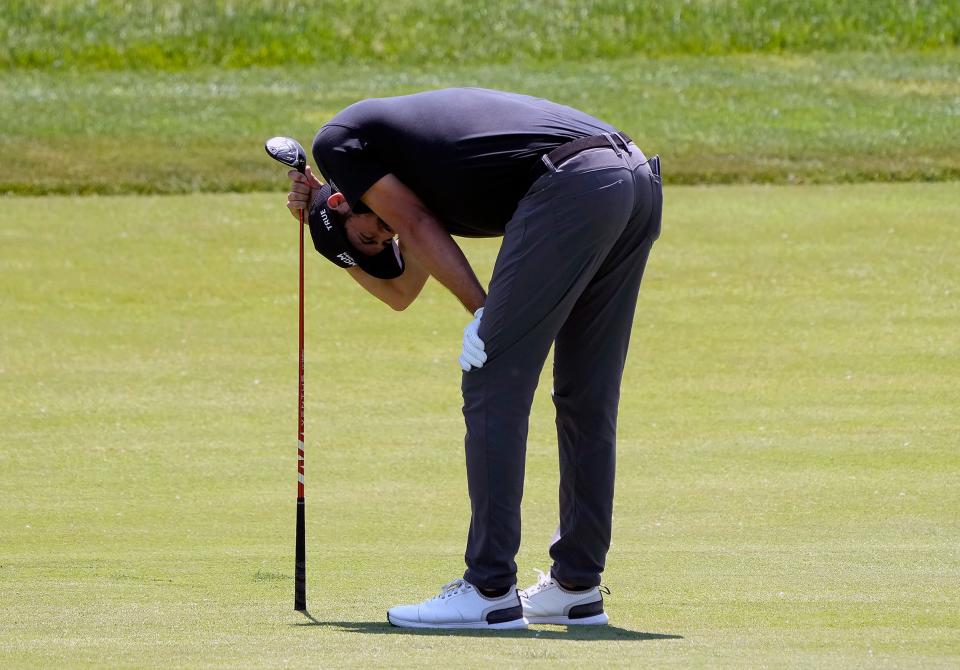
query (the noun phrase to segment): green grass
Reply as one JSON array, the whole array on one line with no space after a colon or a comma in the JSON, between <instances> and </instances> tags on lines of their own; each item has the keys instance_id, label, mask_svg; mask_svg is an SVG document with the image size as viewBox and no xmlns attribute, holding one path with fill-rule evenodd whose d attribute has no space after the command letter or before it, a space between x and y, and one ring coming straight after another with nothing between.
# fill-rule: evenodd
<instances>
[{"instance_id":1,"label":"green grass","mask_svg":"<svg viewBox=\"0 0 960 670\"><path fill-rule=\"evenodd\" d=\"M411 66L438 63L535 63L632 56L638 54L710 54L826 50L868 50L953 47L960 44L960 15L953 0L804 0L657 0L525 0L521 2L488 2L484 0L353 0L293 2L286 0L207 0L200 2L145 0L6 0L0 19L0 67L70 68L74 67L179 69L207 65L234 67L292 64L396 63Z\"/></svg>"},{"instance_id":2,"label":"green grass","mask_svg":"<svg viewBox=\"0 0 960 670\"><path fill-rule=\"evenodd\" d=\"M960 50L895 54L740 55L711 58L671 57L518 68L505 65L416 68L350 66L333 75L317 68L228 70L209 68L178 73L140 72L50 72L21 70L0 74L7 102L0 106L0 193L103 193L281 189L285 180L262 152L263 140L277 134L291 134L308 145L317 129L340 109L361 98L401 94L442 86L479 85L531 93L574 105L612 122L635 137L645 151L661 153L668 183L735 182L821 182L960 178L960 133L949 132L960 112Z\"/></svg>"},{"instance_id":3,"label":"green grass","mask_svg":"<svg viewBox=\"0 0 960 670\"><path fill-rule=\"evenodd\" d=\"M4 667L490 667L491 663L531 667L955 667L960 661L960 508L957 409L960 405L960 271L956 262L957 183L888 185L669 187L665 222L642 291L622 399L615 535L605 579L613 591L607 606L617 628L576 632L557 628L507 635L402 634L384 625L386 606L427 595L460 572L467 519L457 356L465 314L435 282L408 312L392 313L315 255L308 264L307 379L307 458L309 594L316 627L292 612L296 353L295 230L278 194L0 199L0 271L4 276L0 337L0 660ZM546 546L555 526L557 465L547 382L538 394L531 426L521 563L522 582L546 565ZM497 241L470 241L465 246L481 277L489 277Z\"/></svg>"}]
</instances>

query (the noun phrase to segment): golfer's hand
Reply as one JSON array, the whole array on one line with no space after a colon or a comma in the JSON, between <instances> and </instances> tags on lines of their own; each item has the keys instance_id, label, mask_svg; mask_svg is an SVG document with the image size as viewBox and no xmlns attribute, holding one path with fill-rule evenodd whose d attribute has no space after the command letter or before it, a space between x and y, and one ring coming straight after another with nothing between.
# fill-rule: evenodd
<instances>
[{"instance_id":1,"label":"golfer's hand","mask_svg":"<svg viewBox=\"0 0 960 670\"><path fill-rule=\"evenodd\" d=\"M459 362L461 367L464 372L468 372L474 368L481 368L487 359L484 343L478 335L478 331L484 309L485 308L481 307L475 312L475 318L465 327L464 331L462 352L459 358Z\"/></svg>"},{"instance_id":2,"label":"golfer's hand","mask_svg":"<svg viewBox=\"0 0 960 670\"><path fill-rule=\"evenodd\" d=\"M300 210L307 211L311 202L313 190L319 188L322 184L319 180L312 172L311 168L308 164L306 167L306 174L302 174L295 170L290 170L287 175L291 180L291 189L288 195L287 206L294 218L299 219L299 214Z\"/></svg>"}]
</instances>

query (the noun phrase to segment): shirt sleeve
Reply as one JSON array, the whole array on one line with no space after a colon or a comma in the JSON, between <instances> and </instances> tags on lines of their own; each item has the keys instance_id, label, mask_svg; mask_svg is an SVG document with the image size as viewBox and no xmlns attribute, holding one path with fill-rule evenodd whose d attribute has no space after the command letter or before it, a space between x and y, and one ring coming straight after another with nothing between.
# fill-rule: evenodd
<instances>
[{"instance_id":1,"label":"shirt sleeve","mask_svg":"<svg viewBox=\"0 0 960 670\"><path fill-rule=\"evenodd\" d=\"M329 124L320 129L314 141L312 149L314 159L318 168L326 181L342 193L351 207L356 209L363 194L389 171L377 157L375 148L371 146L360 130L340 125Z\"/></svg>"}]
</instances>

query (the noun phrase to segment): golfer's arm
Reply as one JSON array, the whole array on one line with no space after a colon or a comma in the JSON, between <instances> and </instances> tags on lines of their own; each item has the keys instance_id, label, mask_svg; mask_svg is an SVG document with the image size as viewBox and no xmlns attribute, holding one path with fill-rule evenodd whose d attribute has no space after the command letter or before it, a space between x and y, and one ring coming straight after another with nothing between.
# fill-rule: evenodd
<instances>
[{"instance_id":1,"label":"golfer's arm","mask_svg":"<svg viewBox=\"0 0 960 670\"><path fill-rule=\"evenodd\" d=\"M413 253L424 270L434 277L457 297L464 306L472 313L485 304L486 294L459 246L421 200L394 175L390 174L380 179L363 195L362 200L395 231Z\"/></svg>"},{"instance_id":2,"label":"golfer's arm","mask_svg":"<svg viewBox=\"0 0 960 670\"><path fill-rule=\"evenodd\" d=\"M414 301L421 291L430 274L419 264L414 254L409 251L401 240L400 246L404 259L405 266L404 271L398 278L388 280L376 278L355 267L348 269L349 274L365 289L395 310L402 311Z\"/></svg>"}]
</instances>

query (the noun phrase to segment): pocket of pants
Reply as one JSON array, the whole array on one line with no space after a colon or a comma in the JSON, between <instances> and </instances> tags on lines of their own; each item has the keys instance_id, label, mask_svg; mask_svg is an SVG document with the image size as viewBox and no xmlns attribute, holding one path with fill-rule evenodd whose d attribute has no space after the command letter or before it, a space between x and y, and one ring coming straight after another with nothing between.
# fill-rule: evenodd
<instances>
[{"instance_id":1,"label":"pocket of pants","mask_svg":"<svg viewBox=\"0 0 960 670\"><path fill-rule=\"evenodd\" d=\"M662 181L659 174L651 173L650 175L653 198L649 226L649 235L654 242L659 238L661 232L663 195L662 194Z\"/></svg>"}]
</instances>

